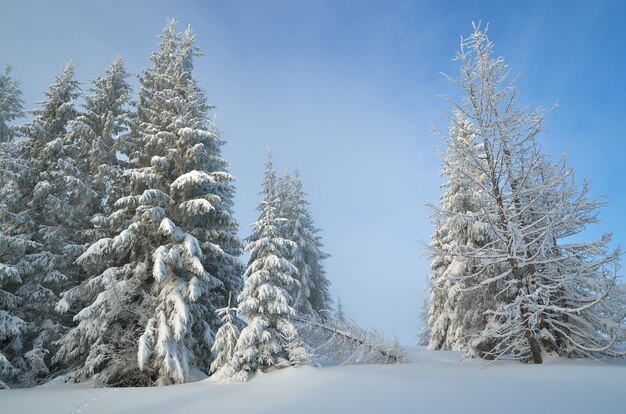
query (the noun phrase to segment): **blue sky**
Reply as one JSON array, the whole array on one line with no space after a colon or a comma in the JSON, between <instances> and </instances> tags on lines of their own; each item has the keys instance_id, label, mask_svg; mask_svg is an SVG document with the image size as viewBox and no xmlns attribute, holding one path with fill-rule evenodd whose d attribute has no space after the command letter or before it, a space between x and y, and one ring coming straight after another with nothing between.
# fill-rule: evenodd
<instances>
[{"instance_id":1,"label":"blue sky","mask_svg":"<svg viewBox=\"0 0 626 414\"><path fill-rule=\"evenodd\" d=\"M560 105L549 118L541 140L544 150L556 156L565 152L579 179L590 180L593 195L607 194L612 203L600 212L601 225L589 231L590 239L603 231L613 231L616 245L626 241L626 202L625 185L626 123L624 119L626 47L626 3L618 1L275 1L65 1L4 0L0 17L0 63L11 62L23 85L26 104L31 108L66 62L76 62L78 80L87 83L118 54L125 58L129 72L136 74L148 64L147 55L156 48L157 36L169 16L178 19L181 29L191 24L204 55L196 61L196 73L216 110L219 126L227 143L223 151L237 180L236 210L242 237L249 233L248 224L254 222L266 148L273 151L277 170L299 169L327 250L333 257L326 262L334 296L341 296L346 313L364 325L398 335L402 343L411 344L418 329L418 312L429 266L422 253L432 230L424 204L436 200L440 193L438 138L431 133L431 126L446 127L444 113L451 108L437 95L458 93L438 72L456 74L458 67L452 60L461 35L469 35L472 21L489 22L496 53L505 57L514 72L521 72L521 102L549 107L558 100Z\"/></svg>"}]
</instances>

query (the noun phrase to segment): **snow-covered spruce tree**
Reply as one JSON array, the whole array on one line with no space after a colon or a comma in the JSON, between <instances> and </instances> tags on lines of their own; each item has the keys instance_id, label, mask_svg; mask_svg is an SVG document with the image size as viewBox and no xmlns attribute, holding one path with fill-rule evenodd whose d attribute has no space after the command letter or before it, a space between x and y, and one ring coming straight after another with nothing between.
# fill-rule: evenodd
<instances>
[{"instance_id":1,"label":"snow-covered spruce tree","mask_svg":"<svg viewBox=\"0 0 626 414\"><path fill-rule=\"evenodd\" d=\"M88 95L84 96L84 112L69 124L66 141L73 143L74 159L67 159L62 170L67 187L74 193L79 195L80 204L79 208L84 215L83 228L77 229L79 240L86 245L90 245L103 237L112 235L105 217L122 191L120 187L122 170L116 157L116 140L127 130L129 123L129 116L127 108L132 90L127 81L128 76L121 58L116 58L105 70L103 76L94 78ZM59 341L60 350L52 359L71 371L84 365L84 348L89 349L95 340L94 338L82 338L88 341L81 343L78 339L80 328L74 328ZM76 282L62 295L55 308L60 313L73 317L78 309L86 306L90 295L85 295L81 288L95 275L82 272L81 277L84 283Z\"/></svg>"},{"instance_id":2,"label":"snow-covered spruce tree","mask_svg":"<svg viewBox=\"0 0 626 414\"><path fill-rule=\"evenodd\" d=\"M314 311L323 316L323 310L331 309L333 302L330 293L330 282L327 277L323 262L331 256L323 251L323 245L320 233L322 230L315 226L312 214L308 206L309 202L305 199L306 193L302 192L302 187L298 172L296 170L294 180L295 195L300 198L303 213L300 219L302 224L302 228L307 231L302 234L308 234L312 236L305 245L310 247L304 250L304 258L310 269L310 274L309 279L312 286L310 290L309 302Z\"/></svg>"},{"instance_id":3,"label":"snow-covered spruce tree","mask_svg":"<svg viewBox=\"0 0 626 414\"><path fill-rule=\"evenodd\" d=\"M228 306L218 309L217 312L222 320L222 324L217 333L211 351L214 356L214 360L211 365L210 369L210 373L215 373L219 378L221 369L232 370L231 362L233 358L235 350L240 333L240 331L236 324L234 315L237 311L237 307L231 307L231 299L229 294ZM224 375L229 376L233 374L229 372Z\"/></svg>"},{"instance_id":4,"label":"snow-covered spruce tree","mask_svg":"<svg viewBox=\"0 0 626 414\"><path fill-rule=\"evenodd\" d=\"M127 80L129 76L124 67L124 60L117 56L105 70L103 75L94 79L88 95L84 97L84 112L70 126L71 132L81 145L83 163L80 166L80 170L90 181L82 180L84 184L91 187L100 201L95 214L91 214L95 232L108 229L101 217L110 212L114 204L124 193L123 182L120 178L124 164L116 157L116 148L120 146L121 138L129 129L131 116L128 106L132 93L132 89ZM90 238L94 241L100 238L101 234L91 234Z\"/></svg>"},{"instance_id":5,"label":"snow-covered spruce tree","mask_svg":"<svg viewBox=\"0 0 626 414\"><path fill-rule=\"evenodd\" d=\"M53 310L59 293L75 282L78 276L73 261L80 253L83 247L78 244L77 229L84 228L85 217L78 205L82 204L81 196L68 187L65 177L65 168L73 163L75 143L67 140L67 125L77 114L74 101L77 97L78 83L74 78L74 65L68 64L45 93L47 99L41 103L41 108L32 111L35 119L21 128L26 138L18 143L18 151L22 161L22 168L3 187L2 226L4 241L8 241L0 255L8 257L15 271L12 292L20 303L13 315L21 321L19 331L9 337L15 367L19 366L20 376L19 380L26 385L34 385L49 375L51 370L50 357L54 348L52 344L71 321L56 314Z\"/></svg>"},{"instance_id":6,"label":"snow-covered spruce tree","mask_svg":"<svg viewBox=\"0 0 626 414\"><path fill-rule=\"evenodd\" d=\"M340 296L339 298L338 296L337 301L335 319L340 322L345 322L346 320L345 314L343 310L343 307Z\"/></svg>"},{"instance_id":7,"label":"snow-covered spruce tree","mask_svg":"<svg viewBox=\"0 0 626 414\"><path fill-rule=\"evenodd\" d=\"M11 67L7 64L0 76L0 389L6 387L6 383L16 381L20 372L19 368L12 365L16 362L13 349L19 346L19 340L26 333L27 325L23 319L16 315L20 300L15 293L16 288L21 281L19 274L19 269L15 266L17 259L23 256L26 242L18 237L12 237L5 234L5 229L9 228L13 219L13 214L9 211L13 202L12 198L19 195L14 188L21 172L26 168L17 156L15 139L19 134L18 128L12 123L24 115L23 103L19 81L10 75Z\"/></svg>"},{"instance_id":8,"label":"snow-covered spruce tree","mask_svg":"<svg viewBox=\"0 0 626 414\"><path fill-rule=\"evenodd\" d=\"M267 160L261 195L263 199L258 208L261 214L254 226L253 234L249 237L246 249L250 255L243 290L239 296L238 313L247 323L239 338L232 363L235 372L251 372L273 366L282 367L289 365L292 358L292 344L297 341L298 333L289 318L296 313L290 305L292 301L289 292L297 282L298 270L289 260L296 246L294 241L281 237L280 228L285 220L277 215L276 179L270 155Z\"/></svg>"},{"instance_id":9,"label":"snow-covered spruce tree","mask_svg":"<svg viewBox=\"0 0 626 414\"><path fill-rule=\"evenodd\" d=\"M323 317L329 315L323 311L331 310L332 303L329 291L329 284L322 261L330 256L323 252L319 228L314 227L313 220L297 170L293 176L286 172L279 180L277 189L278 203L278 216L284 218L283 224L279 227L284 238L294 241L296 246L289 260L298 270L298 284L293 286L290 294L293 299L292 307L300 314L313 314Z\"/></svg>"},{"instance_id":10,"label":"snow-covered spruce tree","mask_svg":"<svg viewBox=\"0 0 626 414\"><path fill-rule=\"evenodd\" d=\"M430 301L430 292L425 292L422 300L422 304L419 311L418 316L421 327L416 335L416 345L421 346L427 347L430 341L431 335L431 328L428 322L429 317Z\"/></svg>"},{"instance_id":11,"label":"snow-covered spruce tree","mask_svg":"<svg viewBox=\"0 0 626 414\"><path fill-rule=\"evenodd\" d=\"M486 176L482 171L483 165L474 165L476 161L465 157L470 147L477 154L481 154L481 146L475 142L471 123L458 112L452 115L450 132L442 135L447 144L447 149L443 157L444 165L440 173L448 179L442 186L445 191L438 204L431 207L435 229L429 249L432 262L429 283L430 296L428 313L429 348L436 350L450 349L455 350L466 349L470 355L484 356L491 348L481 335L490 320L485 311L495 309L497 301L505 300L502 284L489 280L500 273L499 267L463 254L467 251L498 243L489 230L490 217L484 215L483 207L488 201L483 187ZM484 285L480 284L485 280L489 281Z\"/></svg>"},{"instance_id":12,"label":"snow-covered spruce tree","mask_svg":"<svg viewBox=\"0 0 626 414\"><path fill-rule=\"evenodd\" d=\"M107 222L116 237L99 239L78 259L78 263L92 276L78 288L65 294L67 300L80 296L89 297L89 304L75 316L78 326L69 334L59 358L83 358L85 362L76 374L79 380L95 374L98 381L116 385L138 385L180 383L188 380L191 365L209 372L214 334L220 324L215 310L226 305L228 291L239 292L242 266L238 258L241 251L236 234L237 224L232 215L233 178L226 170L227 165L220 155L222 142L208 115L209 106L193 75L193 58L199 54L194 44L195 37L190 30L178 34L175 21L169 21L161 35L159 51L151 55L152 66L140 76L141 87L130 135L123 140L122 152L128 154L130 167L125 172L129 193L117 200Z\"/></svg>"},{"instance_id":13,"label":"snow-covered spruce tree","mask_svg":"<svg viewBox=\"0 0 626 414\"><path fill-rule=\"evenodd\" d=\"M496 275L480 279L480 272L463 277L467 290L482 289L495 283L503 284L504 301L486 312L492 320L480 335L492 348L483 355L498 358L510 358L541 363L546 349L568 357L596 357L602 355L622 355L617 340L623 337L625 303L617 282L619 251L608 250L609 235L591 243L571 243L569 237L579 233L589 224L596 222L596 209L603 203L588 198L586 185L580 191L575 184L571 170L563 160L554 163L541 153L536 139L546 115L546 110L519 108L516 102L517 90L503 59L492 57L493 46L485 32L477 26L469 38L462 40L457 59L461 64L460 76L452 81L463 91L463 99L454 102L455 109L470 122L474 146L452 140L448 141L447 153L465 160L455 168L458 174L463 174L489 197L481 203L482 213L488 223L493 242L482 245L469 245L455 257L479 261L478 269L495 266L499 271ZM470 170L463 168L462 164L470 165L481 173L476 175Z\"/></svg>"},{"instance_id":14,"label":"snow-covered spruce tree","mask_svg":"<svg viewBox=\"0 0 626 414\"><path fill-rule=\"evenodd\" d=\"M10 65L6 65L0 76L0 223L5 223L0 229L4 228L11 219L9 209L15 198L19 198L19 192L15 190L21 175L27 168L24 161L19 156L16 137L20 136L20 127L12 123L25 115L19 81L10 74L12 69Z\"/></svg>"},{"instance_id":15,"label":"snow-covered spruce tree","mask_svg":"<svg viewBox=\"0 0 626 414\"><path fill-rule=\"evenodd\" d=\"M68 131L64 138L62 151L58 152L58 159L52 163L54 183L58 193L63 193L57 196L81 215L80 221L69 224L76 234L73 240L82 245L89 245L105 235L102 216L110 211L110 206L122 190L118 187L120 172L114 144L117 137L128 129L129 119L126 106L130 100L131 88L126 81L128 75L125 70L121 59L117 57L105 71L104 76L95 78L89 94L84 96L84 110L66 126ZM65 303L60 303L60 310L64 310Z\"/></svg>"},{"instance_id":16,"label":"snow-covered spruce tree","mask_svg":"<svg viewBox=\"0 0 626 414\"><path fill-rule=\"evenodd\" d=\"M22 94L19 81L11 75L12 66L8 64L4 66L2 73L0 73L0 143L12 142L18 132L16 126L11 124L16 120L24 116L24 112Z\"/></svg>"}]
</instances>

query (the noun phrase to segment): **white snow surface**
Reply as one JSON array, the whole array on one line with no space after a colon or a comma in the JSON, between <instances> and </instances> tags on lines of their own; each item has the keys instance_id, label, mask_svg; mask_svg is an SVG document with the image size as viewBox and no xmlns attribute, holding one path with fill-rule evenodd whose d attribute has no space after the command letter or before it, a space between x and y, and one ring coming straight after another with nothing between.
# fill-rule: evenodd
<instances>
[{"instance_id":1,"label":"white snow surface","mask_svg":"<svg viewBox=\"0 0 626 414\"><path fill-rule=\"evenodd\" d=\"M461 360L458 352L427 351L422 348L408 348L409 363L393 365L365 365L289 368L257 374L247 383L217 384L209 378L188 384L148 388L92 388L87 384L65 384L58 380L33 389L0 390L0 412L5 413L89 414L106 413L273 413L277 414L360 413L525 413L623 413L625 405L624 384L626 377L626 361L613 360L603 364L580 360L549 359L542 365L522 364L518 362L499 362L489 365L479 360Z\"/></svg>"}]
</instances>

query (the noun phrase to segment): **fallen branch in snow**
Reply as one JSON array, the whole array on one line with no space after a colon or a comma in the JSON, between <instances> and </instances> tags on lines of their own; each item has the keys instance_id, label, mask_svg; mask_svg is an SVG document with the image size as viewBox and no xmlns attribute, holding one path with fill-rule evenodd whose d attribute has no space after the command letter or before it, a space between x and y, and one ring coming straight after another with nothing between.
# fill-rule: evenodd
<instances>
[{"instance_id":1,"label":"fallen branch in snow","mask_svg":"<svg viewBox=\"0 0 626 414\"><path fill-rule=\"evenodd\" d=\"M353 321L341 321L335 317L327 321L312 317L298 316L290 319L297 327L301 339L312 349L313 359L321 363L338 363L342 365L364 363L381 363L385 364L405 362L405 354L397 339L390 341L377 331L373 330L366 330L360 327Z\"/></svg>"}]
</instances>

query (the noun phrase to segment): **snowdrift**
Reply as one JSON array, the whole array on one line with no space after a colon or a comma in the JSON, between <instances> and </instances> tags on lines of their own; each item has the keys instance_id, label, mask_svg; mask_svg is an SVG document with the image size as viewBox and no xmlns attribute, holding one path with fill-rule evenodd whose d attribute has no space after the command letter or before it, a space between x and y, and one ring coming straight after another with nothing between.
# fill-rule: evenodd
<instances>
[{"instance_id":1,"label":"snowdrift","mask_svg":"<svg viewBox=\"0 0 626 414\"><path fill-rule=\"evenodd\" d=\"M461 360L460 353L426 351L420 348L408 348L409 362L405 364L289 368L256 375L248 383L216 384L210 378L187 384L156 388L90 388L89 384L65 384L54 381L38 388L0 391L0 412L5 413L87 414L110 413L272 413L276 414L363 413L524 413L624 413L626 405L624 395L626 375L626 361L615 359L602 364L581 360L548 359L543 365L522 364L518 362L499 362L489 365L479 360Z\"/></svg>"}]
</instances>

